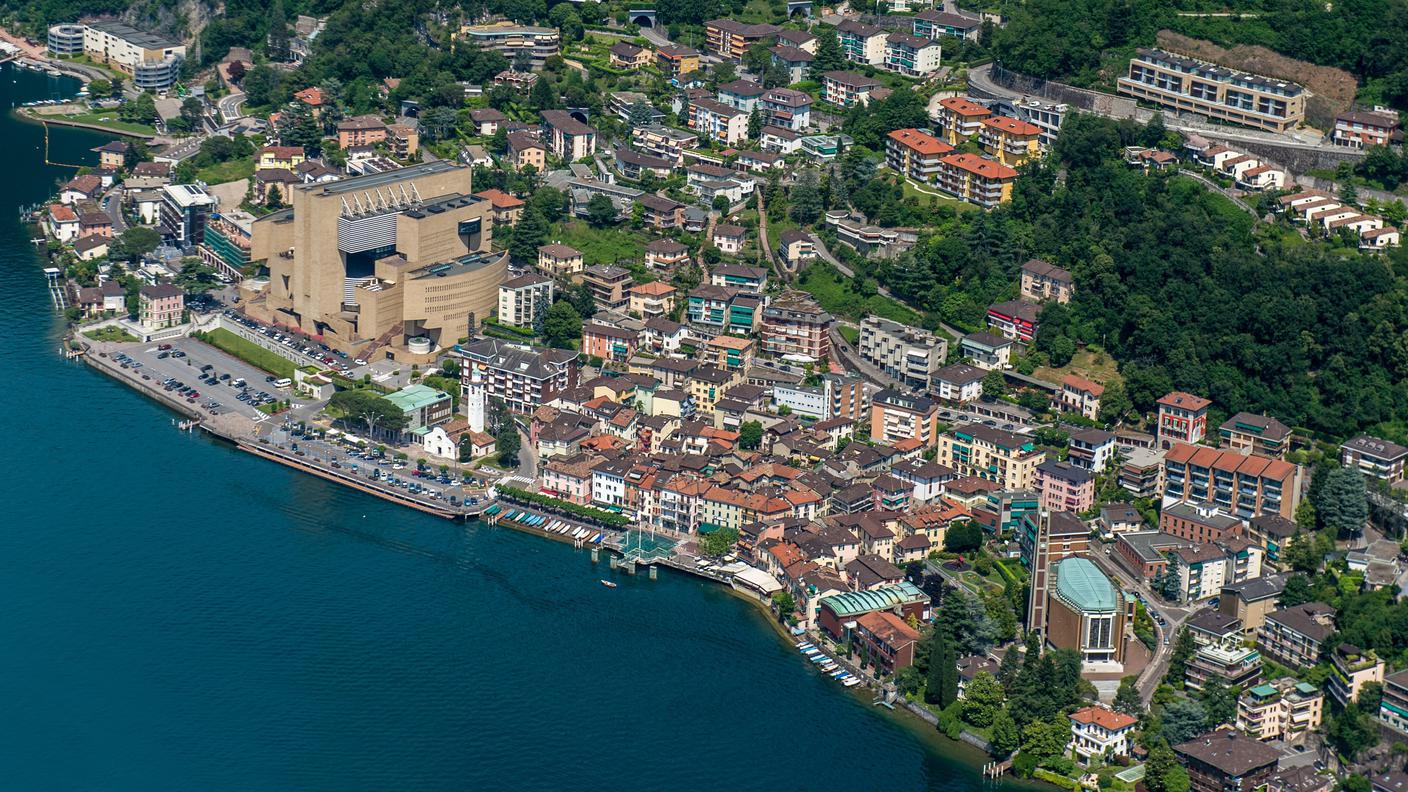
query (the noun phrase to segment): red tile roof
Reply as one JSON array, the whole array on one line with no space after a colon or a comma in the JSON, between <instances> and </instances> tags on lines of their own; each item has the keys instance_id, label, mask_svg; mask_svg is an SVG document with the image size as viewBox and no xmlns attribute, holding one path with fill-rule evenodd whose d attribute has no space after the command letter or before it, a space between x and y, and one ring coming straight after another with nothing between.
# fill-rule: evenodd
<instances>
[{"instance_id":1,"label":"red tile roof","mask_svg":"<svg viewBox=\"0 0 1408 792\"><path fill-rule=\"evenodd\" d=\"M1161 405L1179 408L1195 412L1205 409L1211 405L1210 400L1180 391L1174 391L1159 399L1157 403Z\"/></svg>"},{"instance_id":2,"label":"red tile roof","mask_svg":"<svg viewBox=\"0 0 1408 792\"><path fill-rule=\"evenodd\" d=\"M1075 722L1085 724L1094 724L1111 731L1116 731L1131 727L1137 723L1137 719L1125 714L1112 711L1103 707L1090 706L1073 712L1069 717Z\"/></svg>"},{"instance_id":3,"label":"red tile roof","mask_svg":"<svg viewBox=\"0 0 1408 792\"><path fill-rule=\"evenodd\" d=\"M953 151L954 147L945 142L940 140L917 129L909 128L891 131L888 135L890 139L903 146L921 154L938 155L947 154Z\"/></svg>"}]
</instances>

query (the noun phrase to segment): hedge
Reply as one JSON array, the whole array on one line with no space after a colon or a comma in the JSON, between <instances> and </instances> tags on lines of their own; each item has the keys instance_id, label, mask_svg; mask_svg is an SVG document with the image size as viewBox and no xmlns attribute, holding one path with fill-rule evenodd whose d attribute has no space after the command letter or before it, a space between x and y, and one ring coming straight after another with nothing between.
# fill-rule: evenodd
<instances>
[{"instance_id":1,"label":"hedge","mask_svg":"<svg viewBox=\"0 0 1408 792\"><path fill-rule=\"evenodd\" d=\"M550 496L510 487L499 486L495 488L501 497L566 513L604 526L621 530L629 527L631 521L623 515L566 501Z\"/></svg>"},{"instance_id":2,"label":"hedge","mask_svg":"<svg viewBox=\"0 0 1408 792\"><path fill-rule=\"evenodd\" d=\"M1032 776L1037 779L1042 780L1062 788L1077 792L1083 788L1081 784L1077 781L1043 768L1038 768L1033 772Z\"/></svg>"}]
</instances>

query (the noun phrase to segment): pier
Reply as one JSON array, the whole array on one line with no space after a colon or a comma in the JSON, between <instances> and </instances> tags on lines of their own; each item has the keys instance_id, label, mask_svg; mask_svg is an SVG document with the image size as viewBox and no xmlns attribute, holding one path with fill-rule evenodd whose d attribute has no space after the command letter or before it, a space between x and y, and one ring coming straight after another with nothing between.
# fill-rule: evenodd
<instances>
[{"instance_id":1,"label":"pier","mask_svg":"<svg viewBox=\"0 0 1408 792\"><path fill-rule=\"evenodd\" d=\"M55 310L61 312L66 310L69 306L67 286L61 269L50 267L44 269L48 288Z\"/></svg>"}]
</instances>

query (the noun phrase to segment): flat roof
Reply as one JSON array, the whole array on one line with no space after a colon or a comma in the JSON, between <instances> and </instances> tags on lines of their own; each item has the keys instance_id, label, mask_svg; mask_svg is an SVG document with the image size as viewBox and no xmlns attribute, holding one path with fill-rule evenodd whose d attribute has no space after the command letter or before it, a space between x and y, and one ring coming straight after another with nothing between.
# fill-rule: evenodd
<instances>
[{"instance_id":1,"label":"flat roof","mask_svg":"<svg viewBox=\"0 0 1408 792\"><path fill-rule=\"evenodd\" d=\"M390 171L345 179L327 183L304 185L297 189L316 190L320 188L324 195L340 194L376 188L420 177L456 170L468 171L468 167L446 160L436 160Z\"/></svg>"}]
</instances>

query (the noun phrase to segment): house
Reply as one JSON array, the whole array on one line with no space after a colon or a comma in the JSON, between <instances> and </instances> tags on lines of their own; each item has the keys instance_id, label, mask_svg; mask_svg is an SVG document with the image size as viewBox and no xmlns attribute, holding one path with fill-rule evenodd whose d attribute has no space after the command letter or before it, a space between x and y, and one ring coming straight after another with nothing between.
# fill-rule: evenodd
<instances>
[{"instance_id":1,"label":"house","mask_svg":"<svg viewBox=\"0 0 1408 792\"><path fill-rule=\"evenodd\" d=\"M100 234L91 234L77 238L73 243L73 251L81 261L88 261L103 257L107 255L111 237Z\"/></svg>"},{"instance_id":2,"label":"house","mask_svg":"<svg viewBox=\"0 0 1408 792\"><path fill-rule=\"evenodd\" d=\"M1039 327L1040 306L1020 300L1016 300L990 305L987 311L987 325L1006 338L1023 343L1031 343L1034 339Z\"/></svg>"},{"instance_id":3,"label":"house","mask_svg":"<svg viewBox=\"0 0 1408 792\"><path fill-rule=\"evenodd\" d=\"M814 240L806 233L798 229L789 228L779 234L779 247L778 252L784 261L791 265L816 259L817 254Z\"/></svg>"},{"instance_id":4,"label":"house","mask_svg":"<svg viewBox=\"0 0 1408 792\"><path fill-rule=\"evenodd\" d=\"M1277 768L1283 752L1233 729L1225 727L1173 746L1175 756L1189 776L1190 792L1250 792L1266 784Z\"/></svg>"},{"instance_id":5,"label":"house","mask_svg":"<svg viewBox=\"0 0 1408 792\"><path fill-rule=\"evenodd\" d=\"M785 68L788 74L788 84L795 84L803 81L809 72L815 57L814 53L797 47L784 44L779 44L770 48L772 62Z\"/></svg>"},{"instance_id":6,"label":"house","mask_svg":"<svg viewBox=\"0 0 1408 792\"><path fill-rule=\"evenodd\" d=\"M83 174L75 177L61 187L59 195L60 202L65 205L73 205L86 200L95 200L99 195L102 189L101 179L97 176L92 174Z\"/></svg>"},{"instance_id":7,"label":"house","mask_svg":"<svg viewBox=\"0 0 1408 792\"><path fill-rule=\"evenodd\" d=\"M690 101L689 128L705 138L728 145L733 145L746 139L749 113L718 101L706 98L699 98Z\"/></svg>"},{"instance_id":8,"label":"house","mask_svg":"<svg viewBox=\"0 0 1408 792\"><path fill-rule=\"evenodd\" d=\"M881 27L865 24L847 17L836 26L836 35L845 59L856 63L880 66L885 63L887 31Z\"/></svg>"},{"instance_id":9,"label":"house","mask_svg":"<svg viewBox=\"0 0 1408 792\"><path fill-rule=\"evenodd\" d=\"M182 324L184 311L184 290L171 284L159 283L142 285L139 290L139 306L138 321L144 328L153 329L172 327Z\"/></svg>"},{"instance_id":10,"label":"house","mask_svg":"<svg viewBox=\"0 0 1408 792\"><path fill-rule=\"evenodd\" d=\"M1104 392L1104 387L1073 374L1068 374L1063 378L1061 388L1056 394L1052 406L1057 409L1076 413L1091 420L1096 420L1099 414L1100 400Z\"/></svg>"},{"instance_id":11,"label":"house","mask_svg":"<svg viewBox=\"0 0 1408 792\"><path fill-rule=\"evenodd\" d=\"M885 37L883 68L889 71L913 78L926 79L940 69L942 45L933 39L900 32L894 32Z\"/></svg>"},{"instance_id":12,"label":"house","mask_svg":"<svg viewBox=\"0 0 1408 792\"><path fill-rule=\"evenodd\" d=\"M684 205L665 197L653 194L647 194L640 197L637 202L644 210L643 218L646 225L653 228L664 230L679 227L684 221Z\"/></svg>"},{"instance_id":13,"label":"house","mask_svg":"<svg viewBox=\"0 0 1408 792\"><path fill-rule=\"evenodd\" d=\"M1061 303L1069 303L1074 291L1074 282L1072 274L1067 270L1038 259L1031 259L1023 265L1021 277L1020 292L1023 299L1035 302L1051 300Z\"/></svg>"},{"instance_id":14,"label":"house","mask_svg":"<svg viewBox=\"0 0 1408 792\"><path fill-rule=\"evenodd\" d=\"M1012 187L1017 175L1014 169L992 159L969 153L954 153L942 158L937 183L939 188L963 200L985 208L991 208L1010 200Z\"/></svg>"},{"instance_id":15,"label":"house","mask_svg":"<svg viewBox=\"0 0 1408 792\"><path fill-rule=\"evenodd\" d=\"M1106 504L1101 507L1100 523L1104 533L1112 536L1141 530L1144 524L1142 515L1134 508L1128 504L1116 504Z\"/></svg>"},{"instance_id":16,"label":"house","mask_svg":"<svg viewBox=\"0 0 1408 792\"><path fill-rule=\"evenodd\" d=\"M1014 342L1010 339L984 332L979 332L966 335L960 340L960 355L971 361L973 365L981 369L990 370L1009 368Z\"/></svg>"},{"instance_id":17,"label":"house","mask_svg":"<svg viewBox=\"0 0 1408 792\"><path fill-rule=\"evenodd\" d=\"M1297 668L1308 668L1318 663L1322 653L1322 644L1335 630L1334 621L1335 609L1323 603L1311 602L1270 612L1265 615L1265 620L1258 634L1258 645L1263 653L1280 663Z\"/></svg>"},{"instance_id":18,"label":"house","mask_svg":"<svg viewBox=\"0 0 1408 792\"><path fill-rule=\"evenodd\" d=\"M964 364L954 364L937 369L932 375L932 389L939 399L960 404L975 401L982 396L982 384L987 372L978 368Z\"/></svg>"},{"instance_id":19,"label":"house","mask_svg":"<svg viewBox=\"0 0 1408 792\"><path fill-rule=\"evenodd\" d=\"M991 110L964 97L953 96L941 99L935 111L934 117L937 127L942 133L942 138L951 145L957 146L964 141L976 138L983 129L982 121L993 115Z\"/></svg>"},{"instance_id":20,"label":"house","mask_svg":"<svg viewBox=\"0 0 1408 792\"><path fill-rule=\"evenodd\" d=\"M1404 480L1404 461L1408 458L1408 448L1382 439L1366 435L1361 435L1341 444L1341 464L1346 467L1356 468L1365 475L1393 484Z\"/></svg>"},{"instance_id":21,"label":"house","mask_svg":"<svg viewBox=\"0 0 1408 792\"><path fill-rule=\"evenodd\" d=\"M126 292L116 281L108 280L96 287L77 288L75 302L82 311L85 318L126 313Z\"/></svg>"},{"instance_id":22,"label":"house","mask_svg":"<svg viewBox=\"0 0 1408 792\"><path fill-rule=\"evenodd\" d=\"M596 133L593 128L575 118L568 111L551 109L542 111L543 134L551 152L557 157L570 162L589 157L596 152Z\"/></svg>"},{"instance_id":23,"label":"house","mask_svg":"<svg viewBox=\"0 0 1408 792\"><path fill-rule=\"evenodd\" d=\"M345 150L356 147L371 146L385 141L387 136L387 126L381 119L370 115L364 115L347 119L338 123L337 128L337 133L339 148Z\"/></svg>"},{"instance_id":24,"label":"house","mask_svg":"<svg viewBox=\"0 0 1408 792\"><path fill-rule=\"evenodd\" d=\"M488 201L493 208L493 221L496 226L514 226L523 213L526 202L497 188L491 188L473 194L474 196Z\"/></svg>"},{"instance_id":25,"label":"house","mask_svg":"<svg viewBox=\"0 0 1408 792\"><path fill-rule=\"evenodd\" d=\"M609 48L609 62L611 66L622 69L633 70L644 67L652 62L652 54L648 49L620 40Z\"/></svg>"},{"instance_id":26,"label":"house","mask_svg":"<svg viewBox=\"0 0 1408 792\"><path fill-rule=\"evenodd\" d=\"M952 146L918 129L909 128L889 131L886 141L886 165L902 175L920 182L930 183L936 180L941 167L940 159L954 150Z\"/></svg>"},{"instance_id":27,"label":"house","mask_svg":"<svg viewBox=\"0 0 1408 792\"><path fill-rule=\"evenodd\" d=\"M822 100L836 106L846 108L859 104L866 105L881 86L879 82L871 78L853 72L841 71L833 71L823 74L823 85Z\"/></svg>"},{"instance_id":28,"label":"house","mask_svg":"<svg viewBox=\"0 0 1408 792\"><path fill-rule=\"evenodd\" d=\"M271 145L261 148L257 153L257 168L280 168L290 171L294 171L307 159L304 150L301 146L288 146Z\"/></svg>"},{"instance_id":29,"label":"house","mask_svg":"<svg viewBox=\"0 0 1408 792\"><path fill-rule=\"evenodd\" d=\"M508 121L508 117L499 110L492 108L479 108L468 111L476 135L484 137L491 137L495 135L500 125Z\"/></svg>"},{"instance_id":30,"label":"house","mask_svg":"<svg viewBox=\"0 0 1408 792\"><path fill-rule=\"evenodd\" d=\"M763 125L794 131L804 130L811 125L811 116L810 112L812 101L810 94L786 88L778 87L766 90L761 96L758 102L758 107Z\"/></svg>"},{"instance_id":31,"label":"house","mask_svg":"<svg viewBox=\"0 0 1408 792\"><path fill-rule=\"evenodd\" d=\"M664 281L653 281L648 283L631 286L628 291L628 310L632 313L648 319L654 317L666 317L673 314L677 289Z\"/></svg>"},{"instance_id":32,"label":"house","mask_svg":"<svg viewBox=\"0 0 1408 792\"><path fill-rule=\"evenodd\" d=\"M122 141L111 141L103 145L90 150L99 154L98 168L118 171L126 166L126 156L129 151L129 145Z\"/></svg>"},{"instance_id":33,"label":"house","mask_svg":"<svg viewBox=\"0 0 1408 792\"><path fill-rule=\"evenodd\" d=\"M746 229L740 226L724 224L715 226L711 239L714 246L722 253L728 255L737 255L741 253L746 239Z\"/></svg>"},{"instance_id":34,"label":"house","mask_svg":"<svg viewBox=\"0 0 1408 792\"><path fill-rule=\"evenodd\" d=\"M1092 758L1107 761L1130 754L1132 733L1138 722L1137 718L1100 706L1090 706L1075 711L1068 716L1071 722L1071 738L1069 749L1079 762L1089 764Z\"/></svg>"},{"instance_id":35,"label":"house","mask_svg":"<svg viewBox=\"0 0 1408 792\"><path fill-rule=\"evenodd\" d=\"M321 112L321 109L326 102L325 94L319 87L309 87L293 93L293 98L312 109L315 117Z\"/></svg>"},{"instance_id":36,"label":"house","mask_svg":"<svg viewBox=\"0 0 1408 792\"><path fill-rule=\"evenodd\" d=\"M531 329L539 328L548 308L553 303L555 288L554 279L541 275L529 273L515 277L499 285L498 321L513 326Z\"/></svg>"},{"instance_id":37,"label":"house","mask_svg":"<svg viewBox=\"0 0 1408 792\"><path fill-rule=\"evenodd\" d=\"M671 160L653 156L622 147L615 150L615 159L616 169L628 179L639 180L648 173L659 179L668 178L674 171L677 164Z\"/></svg>"},{"instance_id":38,"label":"house","mask_svg":"<svg viewBox=\"0 0 1408 792\"><path fill-rule=\"evenodd\" d=\"M272 206L288 204L293 186L303 183L292 171L282 168L262 168L255 171L253 178L253 199L255 203Z\"/></svg>"},{"instance_id":39,"label":"house","mask_svg":"<svg viewBox=\"0 0 1408 792\"><path fill-rule=\"evenodd\" d=\"M639 343L637 332L598 323L590 322L583 325L581 340L583 354L606 361L622 363L629 361L634 354Z\"/></svg>"},{"instance_id":40,"label":"house","mask_svg":"<svg viewBox=\"0 0 1408 792\"><path fill-rule=\"evenodd\" d=\"M1245 454L1253 454L1267 458L1284 459L1288 447L1291 430L1278 420L1272 417L1245 412L1239 412L1219 427L1219 433L1222 439L1221 447Z\"/></svg>"},{"instance_id":41,"label":"house","mask_svg":"<svg viewBox=\"0 0 1408 792\"><path fill-rule=\"evenodd\" d=\"M920 635L918 631L892 613L884 611L876 611L856 616L853 632L856 649L861 656L869 659L879 673L892 674L913 665L915 649L919 643Z\"/></svg>"},{"instance_id":42,"label":"house","mask_svg":"<svg viewBox=\"0 0 1408 792\"><path fill-rule=\"evenodd\" d=\"M539 247L537 267L552 277L564 278L574 275L583 271L584 265L582 253L568 246L554 243Z\"/></svg>"},{"instance_id":43,"label":"house","mask_svg":"<svg viewBox=\"0 0 1408 792\"><path fill-rule=\"evenodd\" d=\"M1211 404L1209 400L1180 391L1173 391L1158 399L1157 442L1161 448L1168 449L1175 443L1196 444L1205 436L1207 413Z\"/></svg>"},{"instance_id":44,"label":"house","mask_svg":"<svg viewBox=\"0 0 1408 792\"><path fill-rule=\"evenodd\" d=\"M1397 115L1393 113L1353 111L1340 114L1336 117L1331 138L1334 145L1360 149L1376 146L1403 145L1403 133Z\"/></svg>"},{"instance_id":45,"label":"house","mask_svg":"<svg viewBox=\"0 0 1408 792\"><path fill-rule=\"evenodd\" d=\"M509 156L511 161L516 168L520 170L530 166L539 172L545 171L547 147L532 134L526 131L510 132L507 137Z\"/></svg>"},{"instance_id":46,"label":"house","mask_svg":"<svg viewBox=\"0 0 1408 792\"><path fill-rule=\"evenodd\" d=\"M798 132L780 127L765 125L761 131L759 143L763 150L775 152L784 155L792 154L801 150L801 141L804 137Z\"/></svg>"},{"instance_id":47,"label":"house","mask_svg":"<svg viewBox=\"0 0 1408 792\"><path fill-rule=\"evenodd\" d=\"M687 246L673 239L664 238L654 240L645 246L645 264L654 269L669 270L688 262L690 258Z\"/></svg>"}]
</instances>

